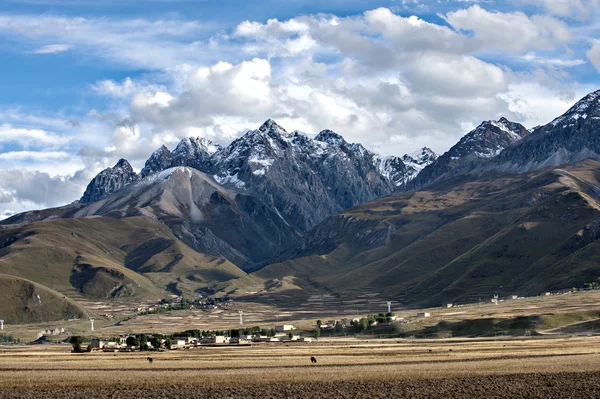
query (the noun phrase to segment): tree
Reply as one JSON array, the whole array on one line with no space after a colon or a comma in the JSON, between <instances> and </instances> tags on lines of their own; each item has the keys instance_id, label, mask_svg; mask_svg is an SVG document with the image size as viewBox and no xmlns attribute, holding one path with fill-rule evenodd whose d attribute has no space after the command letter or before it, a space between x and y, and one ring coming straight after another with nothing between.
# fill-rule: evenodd
<instances>
[{"instance_id":1,"label":"tree","mask_svg":"<svg viewBox=\"0 0 600 399\"><path fill-rule=\"evenodd\" d=\"M154 351L158 351L160 349L161 345L161 340L159 337L155 336L153 336L150 342L154 350Z\"/></svg>"},{"instance_id":2,"label":"tree","mask_svg":"<svg viewBox=\"0 0 600 399\"><path fill-rule=\"evenodd\" d=\"M140 335L139 342L140 351L141 350L147 350L148 337L145 335Z\"/></svg>"},{"instance_id":3,"label":"tree","mask_svg":"<svg viewBox=\"0 0 600 399\"><path fill-rule=\"evenodd\" d=\"M78 353L83 351L82 350L81 347L83 340L81 336L72 336L69 341L73 346L73 350Z\"/></svg>"},{"instance_id":4,"label":"tree","mask_svg":"<svg viewBox=\"0 0 600 399\"><path fill-rule=\"evenodd\" d=\"M288 335L289 339L291 340L293 338L293 334L291 331Z\"/></svg>"},{"instance_id":5,"label":"tree","mask_svg":"<svg viewBox=\"0 0 600 399\"><path fill-rule=\"evenodd\" d=\"M165 345L166 349L171 350L171 347L172 343L170 338L167 338L165 341Z\"/></svg>"},{"instance_id":6,"label":"tree","mask_svg":"<svg viewBox=\"0 0 600 399\"><path fill-rule=\"evenodd\" d=\"M321 329L322 323L323 322L319 319L318 321L317 319L316 325L318 329Z\"/></svg>"},{"instance_id":7,"label":"tree","mask_svg":"<svg viewBox=\"0 0 600 399\"><path fill-rule=\"evenodd\" d=\"M366 318L361 318L359 321L359 327L360 331L365 331L368 327L369 326L368 321Z\"/></svg>"},{"instance_id":8,"label":"tree","mask_svg":"<svg viewBox=\"0 0 600 399\"><path fill-rule=\"evenodd\" d=\"M128 338L127 336L126 342L127 346L132 347L137 347L139 344L139 338L138 338L134 336L129 336Z\"/></svg>"},{"instance_id":9,"label":"tree","mask_svg":"<svg viewBox=\"0 0 600 399\"><path fill-rule=\"evenodd\" d=\"M315 331L315 338L317 338L317 340L320 336L321 330L320 328L316 328Z\"/></svg>"},{"instance_id":10,"label":"tree","mask_svg":"<svg viewBox=\"0 0 600 399\"><path fill-rule=\"evenodd\" d=\"M339 321L337 321L335 325L335 331L338 332L338 333L343 331L344 327L343 327L341 322Z\"/></svg>"}]
</instances>

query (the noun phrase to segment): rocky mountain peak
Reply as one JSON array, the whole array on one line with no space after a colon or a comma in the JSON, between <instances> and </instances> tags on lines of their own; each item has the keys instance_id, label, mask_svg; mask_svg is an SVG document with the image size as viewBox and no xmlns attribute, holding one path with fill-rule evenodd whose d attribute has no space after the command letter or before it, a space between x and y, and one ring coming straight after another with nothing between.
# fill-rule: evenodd
<instances>
[{"instance_id":1,"label":"rocky mountain peak","mask_svg":"<svg viewBox=\"0 0 600 399\"><path fill-rule=\"evenodd\" d=\"M499 154L503 149L527 136L530 132L521 124L509 121L505 118L501 118L497 121L491 120L482 122L477 128L467 134L454 146L448 152L453 159L462 159L491 158Z\"/></svg>"},{"instance_id":2,"label":"rocky mountain peak","mask_svg":"<svg viewBox=\"0 0 600 399\"><path fill-rule=\"evenodd\" d=\"M405 163L409 163L419 165L423 165L423 167L431 163L436 160L439 156L434 151L429 148L424 147L410 154L406 154L401 158Z\"/></svg>"},{"instance_id":3,"label":"rocky mountain peak","mask_svg":"<svg viewBox=\"0 0 600 399\"><path fill-rule=\"evenodd\" d=\"M315 141L324 142L332 145L339 146L344 145L342 144L347 144L346 140L340 135L328 129L327 129L320 132L314 139Z\"/></svg>"},{"instance_id":4,"label":"rocky mountain peak","mask_svg":"<svg viewBox=\"0 0 600 399\"><path fill-rule=\"evenodd\" d=\"M79 202L82 203L90 203L103 199L113 192L117 191L126 186L139 180L139 176L134 171L128 161L124 159L120 159L112 168L106 168L97 175L92 180L88 185L84 193Z\"/></svg>"},{"instance_id":5,"label":"rocky mountain peak","mask_svg":"<svg viewBox=\"0 0 600 399\"><path fill-rule=\"evenodd\" d=\"M585 120L595 118L600 118L600 90L590 93L579 101L564 114L552 121L551 125L555 127L565 123L567 125L579 120Z\"/></svg>"},{"instance_id":6,"label":"rocky mountain peak","mask_svg":"<svg viewBox=\"0 0 600 399\"><path fill-rule=\"evenodd\" d=\"M145 177L155 173L166 169L170 167L172 162L172 155L169 149L163 144L161 147L154 151L146 162L144 167L141 172L141 176Z\"/></svg>"},{"instance_id":7,"label":"rocky mountain peak","mask_svg":"<svg viewBox=\"0 0 600 399\"><path fill-rule=\"evenodd\" d=\"M125 159L121 158L115 165L113 168L114 169L121 169L126 172L133 172L133 169L129 162Z\"/></svg>"},{"instance_id":8,"label":"rocky mountain peak","mask_svg":"<svg viewBox=\"0 0 600 399\"><path fill-rule=\"evenodd\" d=\"M276 123L273 119L268 119L259 127L258 132L264 133L270 136L275 138L279 137L288 136L288 132L282 127Z\"/></svg>"},{"instance_id":9,"label":"rocky mountain peak","mask_svg":"<svg viewBox=\"0 0 600 399\"><path fill-rule=\"evenodd\" d=\"M497 121L491 120L482 122L479 126L461 138L459 142L421 171L415 179L410 182L409 188L413 190L420 189L436 182L445 177L450 177L457 174L466 173L476 167L477 163L495 157L508 147L521 140L531 133L524 126L518 123L512 122L505 118L501 118Z\"/></svg>"}]
</instances>

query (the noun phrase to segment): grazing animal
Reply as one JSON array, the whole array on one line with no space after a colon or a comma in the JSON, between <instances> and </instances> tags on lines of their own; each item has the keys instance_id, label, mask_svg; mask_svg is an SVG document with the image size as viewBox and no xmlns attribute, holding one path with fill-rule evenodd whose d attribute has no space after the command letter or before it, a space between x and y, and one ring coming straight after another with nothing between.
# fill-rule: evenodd
<instances>
[{"instance_id":1,"label":"grazing animal","mask_svg":"<svg viewBox=\"0 0 600 399\"><path fill-rule=\"evenodd\" d=\"M148 362L151 363L153 362L153 359L151 357L147 357Z\"/></svg>"},{"instance_id":2,"label":"grazing animal","mask_svg":"<svg viewBox=\"0 0 600 399\"><path fill-rule=\"evenodd\" d=\"M430 350L429 348L428 352L432 352L431 348Z\"/></svg>"},{"instance_id":3,"label":"grazing animal","mask_svg":"<svg viewBox=\"0 0 600 399\"><path fill-rule=\"evenodd\" d=\"M449 352L452 352L452 349L449 349Z\"/></svg>"},{"instance_id":4,"label":"grazing animal","mask_svg":"<svg viewBox=\"0 0 600 399\"><path fill-rule=\"evenodd\" d=\"M311 357L311 363L317 363L317 359L315 357Z\"/></svg>"}]
</instances>

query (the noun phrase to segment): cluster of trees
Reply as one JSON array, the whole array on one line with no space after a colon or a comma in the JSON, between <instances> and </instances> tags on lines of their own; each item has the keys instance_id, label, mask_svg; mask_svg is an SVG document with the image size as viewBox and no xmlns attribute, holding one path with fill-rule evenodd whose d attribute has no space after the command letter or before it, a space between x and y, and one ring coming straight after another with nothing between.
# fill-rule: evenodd
<instances>
[{"instance_id":1,"label":"cluster of trees","mask_svg":"<svg viewBox=\"0 0 600 399\"><path fill-rule=\"evenodd\" d=\"M0 343L20 343L20 339L19 338L15 338L11 335L4 334L0 334Z\"/></svg>"},{"instance_id":2,"label":"cluster of trees","mask_svg":"<svg viewBox=\"0 0 600 399\"><path fill-rule=\"evenodd\" d=\"M344 332L347 326L346 324L346 320L339 320L335 322L334 329L336 333L339 333ZM317 320L316 325L315 334L315 338L319 338L321 334L321 330L323 324L321 320Z\"/></svg>"},{"instance_id":3,"label":"cluster of trees","mask_svg":"<svg viewBox=\"0 0 600 399\"><path fill-rule=\"evenodd\" d=\"M199 330L195 329L191 330L186 330L175 334L175 336L190 337L198 338L207 337L218 335L233 337L238 337L242 335L252 335L275 336L276 332L274 328L268 329L258 326L252 327L227 330Z\"/></svg>"},{"instance_id":4,"label":"cluster of trees","mask_svg":"<svg viewBox=\"0 0 600 399\"><path fill-rule=\"evenodd\" d=\"M152 350L157 351L161 348L162 344L163 336L159 334L156 334L151 337L144 335L129 336L126 340L126 344L131 347L135 347L142 351L146 350L150 350L150 345L152 348ZM172 342L171 341L171 337L167 336L164 343L166 349L171 349Z\"/></svg>"},{"instance_id":5,"label":"cluster of trees","mask_svg":"<svg viewBox=\"0 0 600 399\"><path fill-rule=\"evenodd\" d=\"M388 323L392 321L392 317L394 316L393 312L386 313L381 313L368 315L366 318L362 318L357 321L352 321L351 325L356 328L361 332L366 330L370 327L376 323Z\"/></svg>"}]
</instances>

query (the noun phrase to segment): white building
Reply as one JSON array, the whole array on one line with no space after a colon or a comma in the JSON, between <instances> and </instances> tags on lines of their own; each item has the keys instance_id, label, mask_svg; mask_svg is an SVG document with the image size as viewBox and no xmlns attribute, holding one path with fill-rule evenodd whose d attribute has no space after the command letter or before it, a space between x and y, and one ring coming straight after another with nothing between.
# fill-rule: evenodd
<instances>
[{"instance_id":1,"label":"white building","mask_svg":"<svg viewBox=\"0 0 600 399\"><path fill-rule=\"evenodd\" d=\"M280 326L275 326L275 331L280 332L291 331L295 329L297 329L292 325L278 325Z\"/></svg>"}]
</instances>

